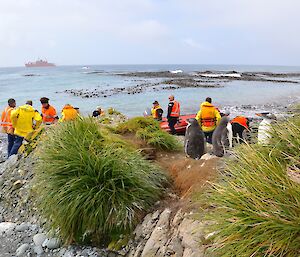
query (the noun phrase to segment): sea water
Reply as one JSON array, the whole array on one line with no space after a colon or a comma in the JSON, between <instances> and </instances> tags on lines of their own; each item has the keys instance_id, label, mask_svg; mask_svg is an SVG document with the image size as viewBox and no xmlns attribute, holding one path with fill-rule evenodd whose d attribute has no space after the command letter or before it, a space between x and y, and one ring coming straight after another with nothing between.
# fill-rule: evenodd
<instances>
[{"instance_id":1,"label":"sea water","mask_svg":"<svg viewBox=\"0 0 300 257\"><path fill-rule=\"evenodd\" d=\"M168 101L168 96L172 93L181 104L181 113L195 113L199 108L200 103L204 101L207 96L212 97L213 103L220 108L230 109L237 113L242 111L245 115L245 106L255 106L264 111L273 106L284 105L290 103L299 101L300 97L300 84L263 82L235 81L224 83L224 87L216 88L186 88L171 90L159 91L147 90L143 93L131 95L129 94L120 94L107 97L91 98L83 98L64 93L64 90L71 89L96 89L103 90L118 87L127 87L137 85L142 78L119 76L118 73L142 71L158 71L181 70L185 72L213 70L222 71L230 71L234 70L238 72L249 71L264 72L300 72L300 67L258 66L235 66L213 65L113 65L109 66L105 65L93 65L86 69L81 66L63 66L44 68L27 68L23 67L9 68L0 68L0 110L4 109L9 98L13 98L17 100L17 105L23 105L28 100L32 100L35 108L40 111L40 104L39 100L42 96L50 98L50 103L60 112L64 105L68 103L80 108L81 113L85 115L92 113L96 106L101 106L105 109L109 107L112 107L129 116L134 116L141 115L146 108L151 106L153 101L157 99L166 112ZM246 111L251 115L251 108ZM292 78L295 79L300 81L300 78ZM98 73L91 73L96 70Z\"/></svg>"}]
</instances>

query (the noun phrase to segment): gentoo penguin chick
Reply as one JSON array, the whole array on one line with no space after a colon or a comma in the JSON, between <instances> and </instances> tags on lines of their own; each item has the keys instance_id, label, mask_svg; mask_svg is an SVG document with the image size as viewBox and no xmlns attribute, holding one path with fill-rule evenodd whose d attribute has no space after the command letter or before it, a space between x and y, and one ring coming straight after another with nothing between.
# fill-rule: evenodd
<instances>
[{"instance_id":1,"label":"gentoo penguin chick","mask_svg":"<svg viewBox=\"0 0 300 257\"><path fill-rule=\"evenodd\" d=\"M219 124L216 128L213 133L212 140L213 150L213 154L219 157L223 157L225 152L224 147L224 142L228 133L227 127L229 122L229 117L227 116L223 116Z\"/></svg>"},{"instance_id":2,"label":"gentoo penguin chick","mask_svg":"<svg viewBox=\"0 0 300 257\"><path fill-rule=\"evenodd\" d=\"M204 153L205 149L205 142L204 135L198 122L196 119L192 118L187 120L188 124L186 130L185 136L184 147L186 155L192 158L197 160L201 158L201 157Z\"/></svg>"}]
</instances>

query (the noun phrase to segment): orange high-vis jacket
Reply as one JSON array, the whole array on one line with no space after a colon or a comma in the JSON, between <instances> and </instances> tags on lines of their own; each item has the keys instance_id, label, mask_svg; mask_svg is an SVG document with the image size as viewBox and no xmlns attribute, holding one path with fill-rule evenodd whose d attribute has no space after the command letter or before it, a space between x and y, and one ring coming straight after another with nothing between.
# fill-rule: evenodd
<instances>
[{"instance_id":1,"label":"orange high-vis jacket","mask_svg":"<svg viewBox=\"0 0 300 257\"><path fill-rule=\"evenodd\" d=\"M43 107L42 108L42 112L43 122L48 123L54 123L55 121L56 116L57 118L57 114L55 108L52 106L50 104L48 109Z\"/></svg>"},{"instance_id":2,"label":"orange high-vis jacket","mask_svg":"<svg viewBox=\"0 0 300 257\"><path fill-rule=\"evenodd\" d=\"M245 117L243 116L239 116L235 117L232 121L231 119L231 123L237 123L246 128L247 129L249 129L247 122L249 120Z\"/></svg>"},{"instance_id":3,"label":"orange high-vis jacket","mask_svg":"<svg viewBox=\"0 0 300 257\"><path fill-rule=\"evenodd\" d=\"M9 134L13 134L14 130L12 126L11 117L11 112L13 109L12 107L8 106L7 106L2 113L1 120L2 131L5 133Z\"/></svg>"},{"instance_id":4,"label":"orange high-vis jacket","mask_svg":"<svg viewBox=\"0 0 300 257\"><path fill-rule=\"evenodd\" d=\"M65 105L62 111L62 118L59 120L63 122L64 121L69 121L74 120L79 117L79 115L75 108L74 107L70 105Z\"/></svg>"},{"instance_id":5,"label":"orange high-vis jacket","mask_svg":"<svg viewBox=\"0 0 300 257\"><path fill-rule=\"evenodd\" d=\"M175 101L174 100L174 104L172 108L170 116L173 117L179 117L180 115L180 106L179 102Z\"/></svg>"}]
</instances>

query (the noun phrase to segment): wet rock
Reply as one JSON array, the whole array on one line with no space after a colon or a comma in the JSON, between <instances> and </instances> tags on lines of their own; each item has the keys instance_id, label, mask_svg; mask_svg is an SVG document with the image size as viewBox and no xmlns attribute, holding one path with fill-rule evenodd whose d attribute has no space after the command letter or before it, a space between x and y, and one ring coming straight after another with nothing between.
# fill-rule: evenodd
<instances>
[{"instance_id":1,"label":"wet rock","mask_svg":"<svg viewBox=\"0 0 300 257\"><path fill-rule=\"evenodd\" d=\"M5 162L0 165L0 175L4 173L6 170L10 170L17 166L18 162L18 157L17 155L13 155L9 157L10 158L5 161Z\"/></svg>"}]
</instances>

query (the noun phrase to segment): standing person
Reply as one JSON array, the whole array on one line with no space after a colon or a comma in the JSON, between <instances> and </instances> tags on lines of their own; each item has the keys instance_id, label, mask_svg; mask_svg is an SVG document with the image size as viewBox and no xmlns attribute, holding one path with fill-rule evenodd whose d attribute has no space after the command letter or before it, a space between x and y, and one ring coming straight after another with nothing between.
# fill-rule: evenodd
<instances>
[{"instance_id":1,"label":"standing person","mask_svg":"<svg viewBox=\"0 0 300 257\"><path fill-rule=\"evenodd\" d=\"M4 110L2 113L1 120L2 131L7 134L8 143L8 147L7 149L8 153L7 155L8 157L14 143L15 138L14 131L11 121L11 114L12 110L16 107L16 101L12 98L8 100L8 105Z\"/></svg>"},{"instance_id":2,"label":"standing person","mask_svg":"<svg viewBox=\"0 0 300 257\"><path fill-rule=\"evenodd\" d=\"M152 117L156 120L161 121L162 119L163 111L158 102L159 101L154 101L153 104L153 106L151 110Z\"/></svg>"},{"instance_id":3,"label":"standing person","mask_svg":"<svg viewBox=\"0 0 300 257\"><path fill-rule=\"evenodd\" d=\"M173 95L170 95L169 97L168 112L167 116L169 128L170 128L171 132L173 135L176 134L175 125L179 119L180 113L180 106L179 102L175 101Z\"/></svg>"},{"instance_id":4,"label":"standing person","mask_svg":"<svg viewBox=\"0 0 300 257\"><path fill-rule=\"evenodd\" d=\"M68 104L66 104L63 109L62 112L62 118L60 120L61 122L74 120L79 117L79 115L75 108L72 105Z\"/></svg>"},{"instance_id":5,"label":"standing person","mask_svg":"<svg viewBox=\"0 0 300 257\"><path fill-rule=\"evenodd\" d=\"M57 113L54 107L49 104L49 98L45 97L42 97L40 100L40 101L42 105L42 109L41 109L43 121L46 124L54 124L58 119Z\"/></svg>"},{"instance_id":6,"label":"standing person","mask_svg":"<svg viewBox=\"0 0 300 257\"><path fill-rule=\"evenodd\" d=\"M212 138L213 132L219 123L221 119L221 117L219 111L212 104L212 99L208 96L205 101L200 105L200 109L196 116L196 118L200 124L204 133L207 144L208 143L212 144Z\"/></svg>"},{"instance_id":7,"label":"standing person","mask_svg":"<svg viewBox=\"0 0 300 257\"><path fill-rule=\"evenodd\" d=\"M42 122L42 118L38 111L37 111L30 105L26 104L22 106L20 106L11 112L11 120L14 131L15 138L14 143L11 150L9 154L9 156L16 154L17 154L18 150L22 144L24 137L28 136L30 133L34 131L34 129L38 128Z\"/></svg>"}]
</instances>

